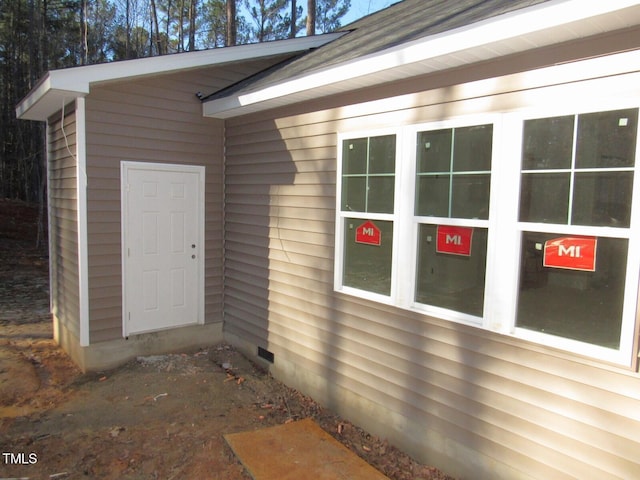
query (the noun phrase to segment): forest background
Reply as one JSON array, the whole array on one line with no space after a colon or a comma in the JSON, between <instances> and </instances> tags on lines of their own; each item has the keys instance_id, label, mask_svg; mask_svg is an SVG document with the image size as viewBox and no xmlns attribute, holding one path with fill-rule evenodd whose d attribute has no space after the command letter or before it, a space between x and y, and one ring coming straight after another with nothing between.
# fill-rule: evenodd
<instances>
[{"instance_id":1,"label":"forest background","mask_svg":"<svg viewBox=\"0 0 640 480\"><path fill-rule=\"evenodd\" d=\"M46 203L45 127L42 122L18 121L15 114L15 106L37 83L48 70L221 47L232 45L269 41L328 32L339 28L351 5L351 0L0 0L0 197L39 203L42 208Z\"/></svg>"}]
</instances>

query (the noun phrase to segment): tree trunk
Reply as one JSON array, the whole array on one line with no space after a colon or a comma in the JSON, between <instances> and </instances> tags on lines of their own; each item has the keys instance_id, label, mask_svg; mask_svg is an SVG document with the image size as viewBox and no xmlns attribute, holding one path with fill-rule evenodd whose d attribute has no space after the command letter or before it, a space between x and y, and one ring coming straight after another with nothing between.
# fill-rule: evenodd
<instances>
[{"instance_id":1,"label":"tree trunk","mask_svg":"<svg viewBox=\"0 0 640 480\"><path fill-rule=\"evenodd\" d=\"M192 51L196 49L195 42L196 24L197 4L197 0L190 0L189 19L189 36L188 51Z\"/></svg>"},{"instance_id":2,"label":"tree trunk","mask_svg":"<svg viewBox=\"0 0 640 480\"><path fill-rule=\"evenodd\" d=\"M163 55L162 48L162 44L160 38L158 23L157 8L155 0L151 0L151 6L152 8L151 12L152 18L156 33L156 48L159 55Z\"/></svg>"},{"instance_id":3,"label":"tree trunk","mask_svg":"<svg viewBox=\"0 0 640 480\"><path fill-rule=\"evenodd\" d=\"M126 0L126 4L125 21L126 22L125 29L125 58L127 59L131 58L131 48L130 44L131 38L131 32L130 9L130 0Z\"/></svg>"},{"instance_id":4,"label":"tree trunk","mask_svg":"<svg viewBox=\"0 0 640 480\"><path fill-rule=\"evenodd\" d=\"M236 0L226 0L226 14L227 18L226 31L226 46L235 46L237 41L236 36L237 36L236 17Z\"/></svg>"},{"instance_id":5,"label":"tree trunk","mask_svg":"<svg viewBox=\"0 0 640 480\"><path fill-rule=\"evenodd\" d=\"M297 14L296 10L297 8L296 0L291 0L291 19L290 38L295 38L297 33Z\"/></svg>"},{"instance_id":6,"label":"tree trunk","mask_svg":"<svg viewBox=\"0 0 640 480\"><path fill-rule=\"evenodd\" d=\"M184 38L184 0L182 0L178 6L179 15L178 16L178 32L177 51L180 52L184 50L183 42Z\"/></svg>"},{"instance_id":7,"label":"tree trunk","mask_svg":"<svg viewBox=\"0 0 640 480\"><path fill-rule=\"evenodd\" d=\"M171 19L172 6L172 2L173 1L169 0L167 4L167 16L165 28L165 36L163 40L164 49L164 53L168 54L169 50L170 27Z\"/></svg>"},{"instance_id":8,"label":"tree trunk","mask_svg":"<svg viewBox=\"0 0 640 480\"><path fill-rule=\"evenodd\" d=\"M316 11L316 0L308 0L307 5L307 19L306 26L307 36L311 36L315 35Z\"/></svg>"}]
</instances>

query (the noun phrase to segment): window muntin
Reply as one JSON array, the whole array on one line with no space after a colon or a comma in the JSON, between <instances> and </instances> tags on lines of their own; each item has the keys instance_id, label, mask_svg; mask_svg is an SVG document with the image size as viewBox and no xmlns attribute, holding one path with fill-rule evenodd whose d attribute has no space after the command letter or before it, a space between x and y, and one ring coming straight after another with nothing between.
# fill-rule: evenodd
<instances>
[{"instance_id":1,"label":"window muntin","mask_svg":"<svg viewBox=\"0 0 640 480\"><path fill-rule=\"evenodd\" d=\"M638 112L636 108L570 116L554 117L528 120L524 121L523 138L520 208L519 218L520 222L528 222L619 227L629 227L632 183L635 158Z\"/></svg>"},{"instance_id":2,"label":"window muntin","mask_svg":"<svg viewBox=\"0 0 640 480\"><path fill-rule=\"evenodd\" d=\"M465 149L454 141L461 127L445 128L441 126L460 125L462 120L442 122L431 131L420 125L393 128L395 142L393 208L390 213L344 209L344 192L339 188L337 218L336 290L445 319L478 326L580 354L618 363L629 363L636 314L637 270L640 266L640 249L635 227L640 216L632 212L631 203L638 203L639 185L634 185L638 109L533 118L520 111L487 117L475 124L481 126L495 119L491 159L487 170L471 170L466 160L456 161L455 153ZM548 241L580 235L597 239L596 266L593 272L545 266L535 252ZM375 224L390 221L387 236L392 243L377 271L385 271L376 287L363 259L353 248L360 247L348 231L370 220ZM483 270L461 268L464 255L443 257L432 241L440 226L472 230L472 253L481 248ZM491 184L485 215L477 212L478 197L468 202L470 188L462 182L457 195L454 176L464 180L465 174L478 178L488 174ZM547 323L536 317L536 306L551 307L559 297L549 301L547 296L563 291L573 300L556 316L545 313ZM448 284L434 289L431 268L461 272ZM343 174L365 178L368 166L348 173L342 159L337 172L342 185ZM531 271L547 270L546 282L535 284ZM463 276L479 280L463 294L455 291L464 291ZM426 141L435 155L424 155L419 149ZM597 299L599 308L575 309ZM370 137L360 135L367 149L370 163ZM375 174L363 183L361 198L368 193L366 184ZM568 315L577 315L570 322L561 320ZM596 131L601 144L592 140ZM628 134L616 127L629 127ZM465 203L474 205L465 212ZM364 245L371 251L379 247ZM340 138L341 154L345 144Z\"/></svg>"},{"instance_id":3,"label":"window muntin","mask_svg":"<svg viewBox=\"0 0 640 480\"><path fill-rule=\"evenodd\" d=\"M620 349L621 341L627 270L638 115L638 109L626 109L569 116L524 120L520 198L520 218L521 224L520 273L517 302L516 327L611 349ZM566 225L566 230L550 229L540 224ZM613 226L619 234L602 229ZM589 230L590 236L579 236Z\"/></svg>"},{"instance_id":4,"label":"window muntin","mask_svg":"<svg viewBox=\"0 0 640 480\"><path fill-rule=\"evenodd\" d=\"M493 145L493 124L485 124L442 129L419 131L416 135L416 187L415 214L418 218L417 265L415 284L415 301L420 304L443 308L481 318L483 314L488 230L485 224L478 228L477 221L488 219ZM462 219L453 225L447 219ZM469 224L468 219L476 220L474 224Z\"/></svg>"},{"instance_id":5,"label":"window muntin","mask_svg":"<svg viewBox=\"0 0 640 480\"><path fill-rule=\"evenodd\" d=\"M396 166L396 134L382 135L343 139L341 146L341 206L340 210L341 224L338 231L342 233L342 261L341 286L386 296L391 295L395 198Z\"/></svg>"},{"instance_id":6,"label":"window muntin","mask_svg":"<svg viewBox=\"0 0 640 480\"><path fill-rule=\"evenodd\" d=\"M387 135L383 136L369 137L343 140L342 148L342 203L341 210L345 211L366 212L393 213L394 209L395 171L395 161L396 139L395 135Z\"/></svg>"},{"instance_id":7,"label":"window muntin","mask_svg":"<svg viewBox=\"0 0 640 480\"><path fill-rule=\"evenodd\" d=\"M488 219L489 208L490 178L492 150L493 124L418 132L416 153L417 157L417 176L415 213L419 216L430 216L454 218L471 218Z\"/></svg>"}]
</instances>

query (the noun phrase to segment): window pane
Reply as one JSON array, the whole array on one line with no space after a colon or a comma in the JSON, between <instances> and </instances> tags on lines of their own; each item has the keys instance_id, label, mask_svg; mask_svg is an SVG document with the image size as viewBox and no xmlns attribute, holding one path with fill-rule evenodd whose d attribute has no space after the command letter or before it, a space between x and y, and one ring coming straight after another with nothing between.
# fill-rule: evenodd
<instances>
[{"instance_id":1,"label":"window pane","mask_svg":"<svg viewBox=\"0 0 640 480\"><path fill-rule=\"evenodd\" d=\"M380 245L376 245L356 242L356 230L367 221L361 219L345 218L344 256L343 285L385 295L390 295L391 285L391 272L393 237L393 222L385 221L376 221L372 222L380 232Z\"/></svg>"},{"instance_id":2,"label":"window pane","mask_svg":"<svg viewBox=\"0 0 640 480\"><path fill-rule=\"evenodd\" d=\"M449 309L481 317L483 313L483 309L486 263L487 229L477 228L472 230L470 256L447 253L438 253L437 248L437 226L421 224L419 232L418 242L418 263L416 301L421 303ZM455 244L460 242L456 238L455 233L450 233L450 239Z\"/></svg>"},{"instance_id":3,"label":"window pane","mask_svg":"<svg viewBox=\"0 0 640 480\"><path fill-rule=\"evenodd\" d=\"M521 269L516 326L610 348L619 348L628 243L627 239L598 238L595 251L595 271L572 270L561 268L543 267L545 241L557 239L560 235L539 233L524 232L522 238ZM564 251L564 255L576 257L581 254L579 250L568 247Z\"/></svg>"},{"instance_id":4,"label":"window pane","mask_svg":"<svg viewBox=\"0 0 640 480\"><path fill-rule=\"evenodd\" d=\"M384 173L389 173L393 174L395 171L395 135L386 135L388 136L370 137L369 156L369 174Z\"/></svg>"},{"instance_id":5,"label":"window pane","mask_svg":"<svg viewBox=\"0 0 640 480\"><path fill-rule=\"evenodd\" d=\"M393 213L394 201L394 190L395 178L392 176L378 176L374 177L369 177L369 188L367 212L389 213Z\"/></svg>"},{"instance_id":6,"label":"window pane","mask_svg":"<svg viewBox=\"0 0 640 480\"><path fill-rule=\"evenodd\" d=\"M455 129L454 138L454 154L453 171L489 171L491 168L492 140L493 125L482 125Z\"/></svg>"},{"instance_id":7,"label":"window pane","mask_svg":"<svg viewBox=\"0 0 640 480\"><path fill-rule=\"evenodd\" d=\"M568 220L568 205L569 195L570 173L561 173L557 174L523 174L521 184L520 214L519 219L523 222L537 222L567 224Z\"/></svg>"},{"instance_id":8,"label":"window pane","mask_svg":"<svg viewBox=\"0 0 640 480\"><path fill-rule=\"evenodd\" d=\"M343 140L343 164L341 200L341 211L347 211L393 213L394 209L395 140L395 135Z\"/></svg>"},{"instance_id":9,"label":"window pane","mask_svg":"<svg viewBox=\"0 0 640 480\"><path fill-rule=\"evenodd\" d=\"M486 174L468 175L459 174L453 176L452 183L452 211L451 216L455 218L469 218L488 219L489 211L490 175Z\"/></svg>"},{"instance_id":10,"label":"window pane","mask_svg":"<svg viewBox=\"0 0 640 480\"><path fill-rule=\"evenodd\" d=\"M602 168L631 167L635 162L636 136L638 113L638 109L623 110L586 114L578 116L578 129L576 163L576 168Z\"/></svg>"},{"instance_id":11,"label":"window pane","mask_svg":"<svg viewBox=\"0 0 640 480\"><path fill-rule=\"evenodd\" d=\"M450 175L429 175L418 177L416 209L416 215L447 217L449 216L449 195Z\"/></svg>"},{"instance_id":12,"label":"window pane","mask_svg":"<svg viewBox=\"0 0 640 480\"><path fill-rule=\"evenodd\" d=\"M424 172L449 172L451 168L451 153L452 133L452 129L418 132L417 147L417 171L421 173Z\"/></svg>"},{"instance_id":13,"label":"window pane","mask_svg":"<svg viewBox=\"0 0 640 480\"><path fill-rule=\"evenodd\" d=\"M522 170L571 168L574 122L574 116L563 116L550 118L529 120L524 122L522 164Z\"/></svg>"},{"instance_id":14,"label":"window pane","mask_svg":"<svg viewBox=\"0 0 640 480\"><path fill-rule=\"evenodd\" d=\"M630 220L633 176L633 172L599 172L595 173L576 173L575 177L572 224L583 225L621 227L629 227Z\"/></svg>"},{"instance_id":15,"label":"window pane","mask_svg":"<svg viewBox=\"0 0 640 480\"><path fill-rule=\"evenodd\" d=\"M357 177L343 177L342 182L342 204L341 209L344 211L352 211L365 212L366 177L362 176Z\"/></svg>"},{"instance_id":16,"label":"window pane","mask_svg":"<svg viewBox=\"0 0 640 480\"><path fill-rule=\"evenodd\" d=\"M358 139L343 140L343 174L365 174L367 170L367 148L368 138L360 138Z\"/></svg>"}]
</instances>

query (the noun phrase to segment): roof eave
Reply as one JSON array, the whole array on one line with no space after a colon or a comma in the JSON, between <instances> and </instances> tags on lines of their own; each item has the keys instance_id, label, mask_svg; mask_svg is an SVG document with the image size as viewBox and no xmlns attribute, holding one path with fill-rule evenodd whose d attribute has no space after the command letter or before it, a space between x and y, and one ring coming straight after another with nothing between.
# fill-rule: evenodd
<instances>
[{"instance_id":1,"label":"roof eave","mask_svg":"<svg viewBox=\"0 0 640 480\"><path fill-rule=\"evenodd\" d=\"M17 118L22 119L43 121L60 109L62 103L88 94L92 84L114 81L119 81L153 75L173 73L189 69L228 64L268 57L296 53L321 46L342 36L345 32L335 33L270 42L244 45L138 59L55 70L48 72L16 107Z\"/></svg>"},{"instance_id":2,"label":"roof eave","mask_svg":"<svg viewBox=\"0 0 640 480\"><path fill-rule=\"evenodd\" d=\"M203 104L203 115L216 118L229 118L346 91L357 86L361 88L385 81L444 70L519 52L616 30L640 23L640 6L636 0L619 0L615 2L581 2L580 8L576 8L576 0L552 0L548 2L519 10L447 32L426 37L379 52L257 90L241 92L231 96L213 100Z\"/></svg>"},{"instance_id":3,"label":"roof eave","mask_svg":"<svg viewBox=\"0 0 640 480\"><path fill-rule=\"evenodd\" d=\"M77 98L82 97L89 93L89 84L84 84L66 85L64 81L60 82L57 74L61 71L53 71L46 74L25 98L16 106L16 115L18 119L43 121L57 111L61 109L63 105Z\"/></svg>"}]
</instances>

